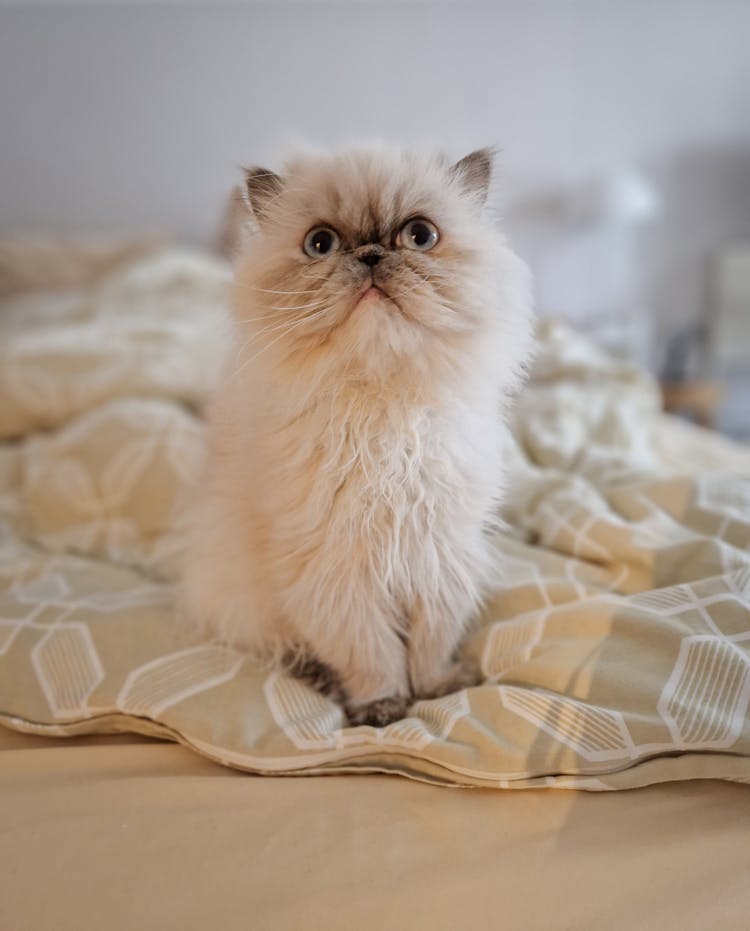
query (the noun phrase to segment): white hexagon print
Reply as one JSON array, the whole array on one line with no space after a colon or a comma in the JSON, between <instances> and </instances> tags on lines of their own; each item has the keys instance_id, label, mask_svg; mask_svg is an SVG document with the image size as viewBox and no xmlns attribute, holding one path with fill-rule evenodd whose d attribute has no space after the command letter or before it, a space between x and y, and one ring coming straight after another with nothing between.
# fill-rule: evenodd
<instances>
[{"instance_id":1,"label":"white hexagon print","mask_svg":"<svg viewBox=\"0 0 750 931\"><path fill-rule=\"evenodd\" d=\"M657 710L667 725L677 747L684 749L727 749L735 743L742 732L750 698L750 657L741 647L720 637L709 635L685 637L681 643L677 661L658 701Z\"/></svg>"},{"instance_id":2,"label":"white hexagon print","mask_svg":"<svg viewBox=\"0 0 750 931\"><path fill-rule=\"evenodd\" d=\"M435 700L418 702L413 705L409 716L383 727L363 725L349 729L341 707L300 680L282 673L271 673L264 685L264 695L275 721L295 747L301 750L329 749L371 744L417 750L421 750L433 741L446 738L457 722L471 712L466 691L451 694Z\"/></svg>"},{"instance_id":3,"label":"white hexagon print","mask_svg":"<svg viewBox=\"0 0 750 931\"><path fill-rule=\"evenodd\" d=\"M32 664L44 694L55 717L61 719L68 719L87 715L87 704L88 698L104 677L104 671L90 632L84 623L63 623L51 629L34 647L31 653Z\"/></svg>"},{"instance_id":4,"label":"white hexagon print","mask_svg":"<svg viewBox=\"0 0 750 931\"><path fill-rule=\"evenodd\" d=\"M488 678L501 676L504 671L529 661L534 648L541 640L548 611L544 609L515 619L499 621L492 625L483 649L480 663L483 674Z\"/></svg>"},{"instance_id":5,"label":"white hexagon print","mask_svg":"<svg viewBox=\"0 0 750 931\"><path fill-rule=\"evenodd\" d=\"M0 619L0 656L4 655L10 648L23 625L21 621L8 620L4 619Z\"/></svg>"},{"instance_id":6,"label":"white hexagon print","mask_svg":"<svg viewBox=\"0 0 750 931\"><path fill-rule=\"evenodd\" d=\"M634 745L621 713L588 705L575 699L544 691L512 686L498 686L503 706L522 717L560 742L574 749L581 757L592 762L614 760L635 757L636 753Z\"/></svg>"},{"instance_id":7,"label":"white hexagon print","mask_svg":"<svg viewBox=\"0 0 750 931\"><path fill-rule=\"evenodd\" d=\"M434 740L442 740L447 738L459 720L468 716L471 710L467 690L462 690L434 699L417 701L411 708L412 716L393 723L385 729L388 743L421 750Z\"/></svg>"},{"instance_id":8,"label":"white hexagon print","mask_svg":"<svg viewBox=\"0 0 750 931\"><path fill-rule=\"evenodd\" d=\"M155 717L166 709L194 695L230 680L243 663L243 656L235 651L218 646L206 645L186 649L162 656L132 670L128 675L116 699L117 707L125 712L141 716Z\"/></svg>"},{"instance_id":9,"label":"white hexagon print","mask_svg":"<svg viewBox=\"0 0 750 931\"><path fill-rule=\"evenodd\" d=\"M452 730L460 719L467 716L470 712L470 705L466 689L434 699L419 701L413 705L412 710L416 711L434 737L445 738Z\"/></svg>"},{"instance_id":10,"label":"white hexagon print","mask_svg":"<svg viewBox=\"0 0 750 931\"><path fill-rule=\"evenodd\" d=\"M264 682L264 694L269 708L276 722L290 741L299 749L313 749L332 748L336 746L336 732L343 724L343 711L338 705L298 679L279 673L273 673Z\"/></svg>"}]
</instances>

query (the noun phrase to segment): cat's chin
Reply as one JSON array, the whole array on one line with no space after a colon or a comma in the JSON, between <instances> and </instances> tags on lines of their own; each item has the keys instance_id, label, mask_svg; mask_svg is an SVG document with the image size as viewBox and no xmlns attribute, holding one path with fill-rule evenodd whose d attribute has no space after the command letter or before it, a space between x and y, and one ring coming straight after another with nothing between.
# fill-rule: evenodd
<instances>
[{"instance_id":1,"label":"cat's chin","mask_svg":"<svg viewBox=\"0 0 750 931\"><path fill-rule=\"evenodd\" d=\"M410 356L423 350L424 334L421 327L403 313L395 302L380 289L370 288L360 294L353 303L353 307L338 327L335 342L350 368L353 362L365 375L377 377L388 375L396 367L403 364Z\"/></svg>"}]
</instances>

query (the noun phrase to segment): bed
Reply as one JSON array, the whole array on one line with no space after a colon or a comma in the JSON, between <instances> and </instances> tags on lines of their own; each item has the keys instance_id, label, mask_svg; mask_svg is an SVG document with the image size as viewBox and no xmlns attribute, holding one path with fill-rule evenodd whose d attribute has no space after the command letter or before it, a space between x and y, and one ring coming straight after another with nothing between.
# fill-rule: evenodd
<instances>
[{"instance_id":1,"label":"bed","mask_svg":"<svg viewBox=\"0 0 750 931\"><path fill-rule=\"evenodd\" d=\"M694 781L621 792L450 790L385 776L246 777L172 744L134 737L88 737L54 741L0 730L0 860L4 865L0 888L0 926L11 931L130 931L134 928L243 931L410 928L448 931L468 927L547 931L559 929L743 928L747 926L750 816L747 787L724 782Z\"/></svg>"},{"instance_id":2,"label":"bed","mask_svg":"<svg viewBox=\"0 0 750 931\"><path fill-rule=\"evenodd\" d=\"M348 727L340 708L291 678L256 669L231 649L189 641L174 615L173 586L180 548L180 505L200 470L203 448L201 409L220 368L228 267L208 256L153 243L101 251L16 243L0 252L0 719L0 800L5 864L0 899L1 928L258 927L382 927L390 922L438 929L501 922L503 927L741 927L750 901L743 875L750 862L748 790L750 779L750 451L661 414L658 391L648 375L608 357L562 324L545 323L530 384L519 397L508 455L513 488L498 537L498 582L466 645L483 670L484 684L436 701L415 703L407 719L384 728Z\"/></svg>"}]
</instances>

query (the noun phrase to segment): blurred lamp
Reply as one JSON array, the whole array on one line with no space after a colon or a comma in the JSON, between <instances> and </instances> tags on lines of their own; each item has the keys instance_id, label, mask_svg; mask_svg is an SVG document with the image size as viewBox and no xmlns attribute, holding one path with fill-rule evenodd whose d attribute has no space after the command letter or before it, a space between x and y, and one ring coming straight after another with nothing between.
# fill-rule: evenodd
<instances>
[{"instance_id":1,"label":"blurred lamp","mask_svg":"<svg viewBox=\"0 0 750 931\"><path fill-rule=\"evenodd\" d=\"M660 205L658 196L652 185L641 175L632 171L623 171L604 178L591 181L568 193L562 198L561 209L562 218L574 226L592 226L607 225L628 226L647 222L656 216Z\"/></svg>"}]
</instances>

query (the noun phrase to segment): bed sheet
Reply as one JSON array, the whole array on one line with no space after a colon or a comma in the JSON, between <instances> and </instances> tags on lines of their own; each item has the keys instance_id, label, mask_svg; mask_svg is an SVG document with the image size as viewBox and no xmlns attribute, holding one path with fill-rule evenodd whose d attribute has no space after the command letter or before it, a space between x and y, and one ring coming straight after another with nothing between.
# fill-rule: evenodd
<instances>
[{"instance_id":1,"label":"bed sheet","mask_svg":"<svg viewBox=\"0 0 750 931\"><path fill-rule=\"evenodd\" d=\"M608 790L699 777L750 780L750 452L661 415L657 387L646 374L607 356L566 326L549 322L539 327L539 349L529 384L518 399L506 455L510 476L504 531L496 535L499 575L466 647L484 671L483 684L435 701L415 703L406 719L383 728L348 727L340 708L292 678L254 668L244 656L216 645L188 643L174 611L173 584L182 538L178 507L200 471L203 454L202 409L222 362L229 268L209 257L167 247L127 258L93 278L52 290L17 290L0 304L0 569L0 721L16 729L52 736L127 731L168 737L220 763L255 772L393 772L432 783L503 788L563 787Z\"/></svg>"}]
</instances>

